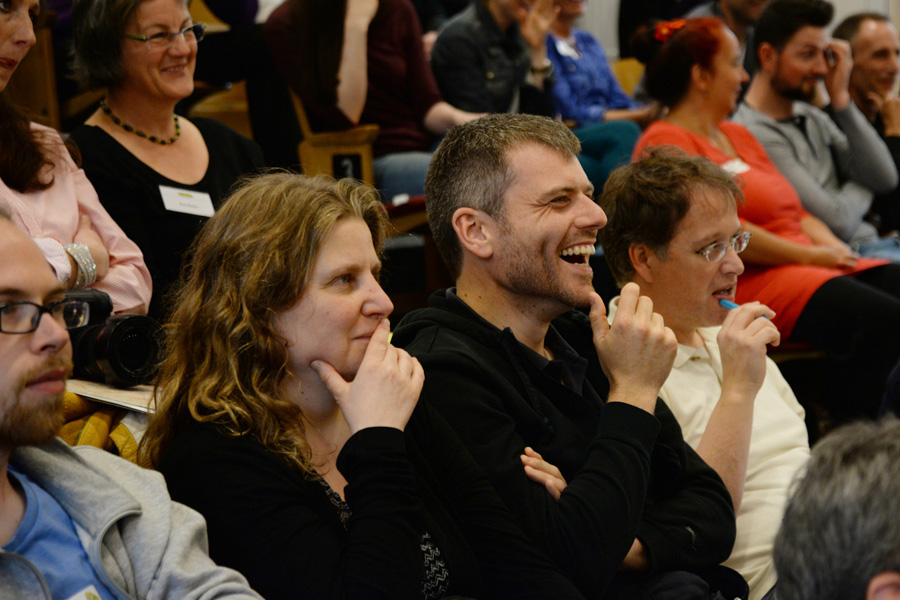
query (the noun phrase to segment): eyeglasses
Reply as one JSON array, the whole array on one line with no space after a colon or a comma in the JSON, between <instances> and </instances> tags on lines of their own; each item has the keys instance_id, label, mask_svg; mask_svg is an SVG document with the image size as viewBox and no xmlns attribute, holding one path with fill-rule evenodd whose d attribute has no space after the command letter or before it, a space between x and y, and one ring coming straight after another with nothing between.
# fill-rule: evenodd
<instances>
[{"instance_id":1,"label":"eyeglasses","mask_svg":"<svg viewBox=\"0 0 900 600\"><path fill-rule=\"evenodd\" d=\"M171 33L160 32L150 36L146 36L131 34L126 34L125 37L131 39L143 42L148 42L150 46L159 48L171 46L180 35L188 43L201 41L205 36L206 23L197 23L185 27L177 32Z\"/></svg>"},{"instance_id":2,"label":"eyeglasses","mask_svg":"<svg viewBox=\"0 0 900 600\"><path fill-rule=\"evenodd\" d=\"M750 232L743 232L734 236L727 242L718 242L710 244L701 249L696 251L696 254L703 256L708 262L717 262L723 259L727 251L728 246L731 246L734 250L738 254L745 250L752 235Z\"/></svg>"},{"instance_id":3,"label":"eyeglasses","mask_svg":"<svg viewBox=\"0 0 900 600\"><path fill-rule=\"evenodd\" d=\"M87 301L63 299L45 306L26 301L9 303L0 306L0 332L10 334L23 334L35 331L38 327L43 314L47 313L61 325L68 329L76 328L87 323L89 316L89 305Z\"/></svg>"}]
</instances>

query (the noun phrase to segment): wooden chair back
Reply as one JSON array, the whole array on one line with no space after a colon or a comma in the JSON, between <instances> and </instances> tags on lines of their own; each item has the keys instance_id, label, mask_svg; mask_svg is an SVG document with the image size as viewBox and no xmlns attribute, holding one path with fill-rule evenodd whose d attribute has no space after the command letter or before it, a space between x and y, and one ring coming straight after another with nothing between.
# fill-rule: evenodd
<instances>
[{"instance_id":1,"label":"wooden chair back","mask_svg":"<svg viewBox=\"0 0 900 600\"><path fill-rule=\"evenodd\" d=\"M611 67L613 72L623 89L629 96L633 95L635 90L643 75L645 69L644 65L631 56L630 58L620 59L611 62Z\"/></svg>"},{"instance_id":2,"label":"wooden chair back","mask_svg":"<svg viewBox=\"0 0 900 600\"><path fill-rule=\"evenodd\" d=\"M338 178L351 177L374 185L372 145L380 129L374 124L360 125L343 131L313 132L301 100L292 90L291 95L297 119L304 139L298 144L298 158L304 173L308 175L327 174Z\"/></svg>"}]
</instances>

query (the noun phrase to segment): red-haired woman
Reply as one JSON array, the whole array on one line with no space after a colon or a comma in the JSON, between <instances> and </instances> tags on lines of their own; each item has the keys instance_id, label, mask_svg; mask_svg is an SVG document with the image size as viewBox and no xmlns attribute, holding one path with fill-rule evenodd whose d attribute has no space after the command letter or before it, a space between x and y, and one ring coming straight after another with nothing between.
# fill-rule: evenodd
<instances>
[{"instance_id":1,"label":"red-haired woman","mask_svg":"<svg viewBox=\"0 0 900 600\"><path fill-rule=\"evenodd\" d=\"M824 223L804 210L797 194L785 177L779 172L755 137L743 126L726 120L735 108L742 84L747 78L736 37L715 17L666 22L645 33L636 49L647 63L647 91L669 109L667 116L648 128L638 142L634 155L636 159L647 146L675 145L691 153L702 155L740 178L745 200L739 211L745 229L754 235L741 258L747 265L736 292L739 303L758 299L777 312L773 320L787 341L807 343L830 352L837 364L826 390L838 405L856 413L871 411L880 403L886 376L900 355L900 266L881 260L858 258Z\"/></svg>"}]
</instances>

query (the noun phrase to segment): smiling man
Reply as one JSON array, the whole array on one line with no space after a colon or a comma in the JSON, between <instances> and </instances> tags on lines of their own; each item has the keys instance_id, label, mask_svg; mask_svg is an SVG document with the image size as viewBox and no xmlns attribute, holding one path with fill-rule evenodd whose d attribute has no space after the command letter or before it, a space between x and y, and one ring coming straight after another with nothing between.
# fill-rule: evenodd
<instances>
[{"instance_id":1,"label":"smiling man","mask_svg":"<svg viewBox=\"0 0 900 600\"><path fill-rule=\"evenodd\" d=\"M432 295L429 308L410 313L399 325L392 340L418 358L426 372L422 401L432 403L454 427L531 538L572 577L587 598L630 598L634 594L674 593L677 598L709 598L708 582L695 575L726 559L733 541L734 519L730 497L718 476L687 445L671 412L656 396L672 365L677 340L634 285L624 289L617 317L609 326L601 300L593 290L589 258L607 215L592 199L593 189L577 159L579 141L564 125L549 118L497 113L452 130L437 149L425 184L429 223L440 252L456 281L456 287ZM557 467L568 484L556 500L522 471L528 445ZM591 305L590 318L571 309Z\"/></svg>"},{"instance_id":2,"label":"smiling man","mask_svg":"<svg viewBox=\"0 0 900 600\"><path fill-rule=\"evenodd\" d=\"M827 224L838 237L857 248L861 255L900 261L900 248L895 240L880 240L876 228L864 219L871 206L874 193L887 193L897 186L898 174L888 149L873 127L852 101L848 88L852 63L849 44L842 40L830 40L826 28L833 15L833 6L825 0L772 0L760 17L754 33L754 48L760 65L733 120L745 126L758 138L777 167L793 185L806 209ZM820 81L824 81L830 104L824 111L813 105Z\"/></svg>"},{"instance_id":3,"label":"smiling man","mask_svg":"<svg viewBox=\"0 0 900 600\"><path fill-rule=\"evenodd\" d=\"M853 61L849 84L849 92L854 101L870 122L876 123L880 112L882 117L895 117L900 108L892 110L890 115L883 114L889 109L884 105L891 100L897 101L896 88L898 72L900 72L900 40L896 29L886 16L876 13L858 13L845 18L833 31L833 38L846 40L850 44ZM896 136L900 123L892 123Z\"/></svg>"},{"instance_id":4,"label":"smiling man","mask_svg":"<svg viewBox=\"0 0 900 600\"><path fill-rule=\"evenodd\" d=\"M757 301L730 310L722 305L734 301L738 277L744 270L738 254L750 240L738 220L736 198L741 194L731 176L702 157L692 157L661 147L632 165L613 172L600 200L610 222L599 234L608 263L619 284L636 283L674 332L679 346L672 371L659 393L678 419L687 442L719 473L728 488L737 513L737 540L726 564L741 573L750 585L750 600L765 598L777 581L772 552L792 476L809 457L804 411L776 366L766 355L767 344L778 345L781 336L770 319L775 313ZM609 314L614 319L619 299L612 300Z\"/></svg>"},{"instance_id":5,"label":"smiling man","mask_svg":"<svg viewBox=\"0 0 900 600\"><path fill-rule=\"evenodd\" d=\"M71 448L54 436L62 424L65 381L71 369L71 348L67 328L81 325L87 320L88 303L65 299L65 289L60 285L38 247L0 211L0 548L0 598L108 600L115 598L224 598L246 600L258 598L239 573L215 566L207 555L205 522L197 513L170 501L162 477L101 450L87 447Z\"/></svg>"},{"instance_id":6,"label":"smiling man","mask_svg":"<svg viewBox=\"0 0 900 600\"><path fill-rule=\"evenodd\" d=\"M900 72L900 39L896 29L885 16L877 13L858 13L845 18L835 29L832 36L850 43L853 59L853 65L850 77L849 90L854 101L888 146L895 165L900 169L900 99L896 92L897 77ZM882 234L900 229L900 189L896 188L888 193L875 195L872 205L872 212L878 217L874 223Z\"/></svg>"}]
</instances>

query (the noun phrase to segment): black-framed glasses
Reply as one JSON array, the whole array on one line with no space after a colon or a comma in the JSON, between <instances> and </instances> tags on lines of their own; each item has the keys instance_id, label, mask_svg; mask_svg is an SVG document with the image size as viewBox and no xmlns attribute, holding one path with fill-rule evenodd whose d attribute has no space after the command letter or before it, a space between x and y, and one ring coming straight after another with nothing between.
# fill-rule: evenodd
<instances>
[{"instance_id":1,"label":"black-framed glasses","mask_svg":"<svg viewBox=\"0 0 900 600\"><path fill-rule=\"evenodd\" d=\"M729 246L733 248L735 252L739 254L746 249L752 236L751 232L743 232L734 236L726 242L718 242L710 244L701 249L695 253L702 256L709 262L717 262L723 259Z\"/></svg>"},{"instance_id":2,"label":"black-framed glasses","mask_svg":"<svg viewBox=\"0 0 900 600\"><path fill-rule=\"evenodd\" d=\"M24 334L33 332L38 328L42 315L47 313L60 324L69 329L81 326L87 323L89 318L89 303L81 300L64 299L47 305L40 305L29 301L13 302L0 305L0 332L10 334Z\"/></svg>"},{"instance_id":3,"label":"black-framed glasses","mask_svg":"<svg viewBox=\"0 0 900 600\"><path fill-rule=\"evenodd\" d=\"M160 48L169 46L174 43L179 35L187 42L199 42L204 38L206 27L206 23L196 23L185 27L178 31L173 33L160 32L150 36L146 36L133 34L126 34L125 37L142 42L146 42L151 46Z\"/></svg>"}]
</instances>

